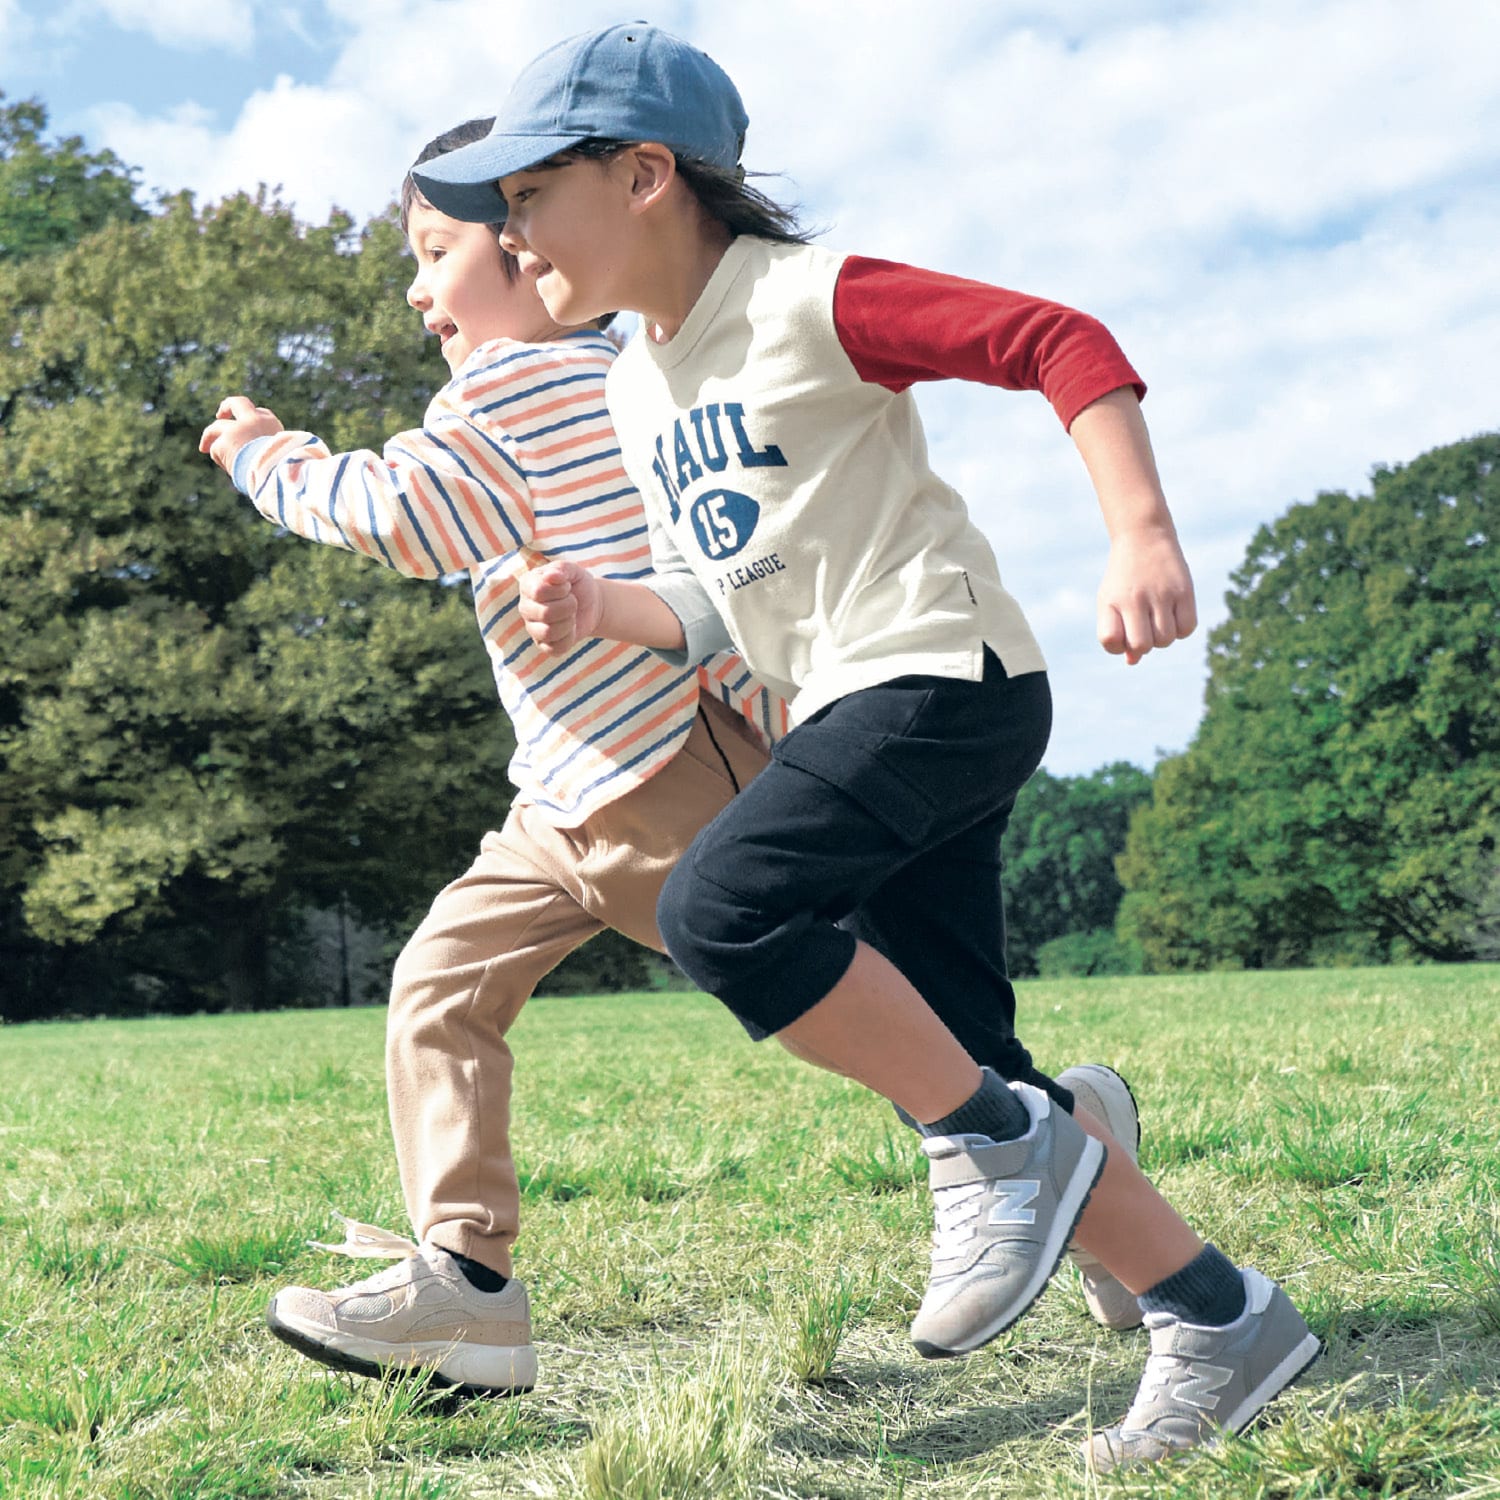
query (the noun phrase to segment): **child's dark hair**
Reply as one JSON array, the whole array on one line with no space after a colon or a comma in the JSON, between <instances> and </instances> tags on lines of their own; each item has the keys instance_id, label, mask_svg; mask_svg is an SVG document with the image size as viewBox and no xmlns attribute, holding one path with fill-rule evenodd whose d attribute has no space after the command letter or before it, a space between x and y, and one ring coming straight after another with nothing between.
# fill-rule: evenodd
<instances>
[{"instance_id":1,"label":"child's dark hair","mask_svg":"<svg viewBox=\"0 0 1500 1500\"><path fill-rule=\"evenodd\" d=\"M750 235L785 244L807 244L813 233L800 226L795 209L782 206L746 182L746 174L741 167L725 168L675 153L678 174L708 216L726 228L732 236ZM540 165L544 167L562 165L573 159L603 161L637 143L628 141L601 139L584 141Z\"/></svg>"},{"instance_id":2,"label":"child's dark hair","mask_svg":"<svg viewBox=\"0 0 1500 1500\"><path fill-rule=\"evenodd\" d=\"M494 122L494 116L470 119L436 136L423 147L412 164L413 168L427 161L487 137ZM410 214L416 204L429 206L409 169L402 183L399 201L399 220L403 234L407 233ZM501 246L500 255L503 274L513 284L520 275L519 262L513 254ZM504 222L504 200L496 189L497 218L491 223L498 236ZM617 315L613 312L593 321L593 326L602 331Z\"/></svg>"},{"instance_id":3,"label":"child's dark hair","mask_svg":"<svg viewBox=\"0 0 1500 1500\"><path fill-rule=\"evenodd\" d=\"M487 137L493 124L493 117L470 119L436 136L423 147L412 163L413 167ZM403 233L408 232L410 212L419 203L430 207L416 182L412 171L408 170L401 187L399 202L399 219ZM514 281L520 273L515 257L501 248L502 261L507 279ZM497 191L497 217L492 222L497 234L504 221L504 204Z\"/></svg>"}]
</instances>

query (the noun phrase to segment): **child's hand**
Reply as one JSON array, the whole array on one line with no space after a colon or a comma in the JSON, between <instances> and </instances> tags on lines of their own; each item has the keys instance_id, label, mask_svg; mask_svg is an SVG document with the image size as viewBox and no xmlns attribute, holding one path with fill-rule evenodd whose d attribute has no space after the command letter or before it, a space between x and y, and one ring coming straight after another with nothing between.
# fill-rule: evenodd
<instances>
[{"instance_id":1,"label":"child's hand","mask_svg":"<svg viewBox=\"0 0 1500 1500\"><path fill-rule=\"evenodd\" d=\"M1108 653L1122 655L1131 666L1154 647L1164 647L1193 633L1197 622L1193 585L1183 553L1173 530L1150 527L1121 532L1114 541L1098 596L1098 639Z\"/></svg>"},{"instance_id":2,"label":"child's hand","mask_svg":"<svg viewBox=\"0 0 1500 1500\"><path fill-rule=\"evenodd\" d=\"M220 403L215 420L205 428L200 438L199 451L206 454L227 473L232 473L235 456L245 444L257 438L273 435L283 430L282 422L269 409L257 406L245 396L235 395L226 398Z\"/></svg>"},{"instance_id":3,"label":"child's hand","mask_svg":"<svg viewBox=\"0 0 1500 1500\"><path fill-rule=\"evenodd\" d=\"M596 634L602 611L602 592L599 579L587 570L571 562L549 561L522 574L519 580L519 612L532 638L545 654L557 654L570 649L576 641Z\"/></svg>"}]
</instances>

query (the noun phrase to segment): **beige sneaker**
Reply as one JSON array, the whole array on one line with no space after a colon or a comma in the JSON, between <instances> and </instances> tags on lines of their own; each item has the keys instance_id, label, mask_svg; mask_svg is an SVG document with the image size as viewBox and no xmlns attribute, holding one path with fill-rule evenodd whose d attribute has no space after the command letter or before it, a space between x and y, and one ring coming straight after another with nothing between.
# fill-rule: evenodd
<instances>
[{"instance_id":1,"label":"beige sneaker","mask_svg":"<svg viewBox=\"0 0 1500 1500\"><path fill-rule=\"evenodd\" d=\"M532 1390L537 1377L537 1357L531 1339L528 1296L523 1283L512 1278L499 1292L485 1293L470 1285L449 1252L430 1244L417 1244L348 1220L349 1239L344 1247L325 1246L367 1256L409 1252L400 1263L354 1284L326 1292L303 1287L284 1288L272 1298L265 1317L273 1334L306 1356L332 1367L378 1377L397 1371L426 1371L434 1383L470 1394L507 1395Z\"/></svg>"},{"instance_id":2,"label":"beige sneaker","mask_svg":"<svg viewBox=\"0 0 1500 1500\"><path fill-rule=\"evenodd\" d=\"M1139 1118L1135 1101L1126 1081L1115 1071L1098 1063L1072 1067L1059 1075L1056 1081L1074 1094L1076 1104L1104 1124L1132 1161L1137 1160L1140 1136ZM1067 1253L1080 1273L1084 1298L1092 1317L1104 1327L1123 1332L1141 1326L1143 1316L1136 1297L1093 1256L1071 1243Z\"/></svg>"}]
</instances>

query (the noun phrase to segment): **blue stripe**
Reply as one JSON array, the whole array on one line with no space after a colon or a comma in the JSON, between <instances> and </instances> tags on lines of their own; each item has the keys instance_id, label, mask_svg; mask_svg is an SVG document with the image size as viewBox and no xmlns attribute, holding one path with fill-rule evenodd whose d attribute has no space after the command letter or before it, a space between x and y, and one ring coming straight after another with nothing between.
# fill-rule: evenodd
<instances>
[{"instance_id":1,"label":"blue stripe","mask_svg":"<svg viewBox=\"0 0 1500 1500\"><path fill-rule=\"evenodd\" d=\"M446 505L452 520L468 550L469 556L476 559L484 554L480 549L464 524L453 499L441 477L436 470L427 467L426 471L435 489ZM468 477L474 478L471 472Z\"/></svg>"},{"instance_id":2,"label":"blue stripe","mask_svg":"<svg viewBox=\"0 0 1500 1500\"><path fill-rule=\"evenodd\" d=\"M583 803L592 792L653 756L661 749L684 737L692 722L689 717L683 725L678 726L628 760L619 764L609 772L582 788L571 805L539 799L540 805L550 806L556 810L570 812Z\"/></svg>"},{"instance_id":3,"label":"blue stripe","mask_svg":"<svg viewBox=\"0 0 1500 1500\"><path fill-rule=\"evenodd\" d=\"M558 556L592 549L646 535L647 527L644 523L628 530L603 537L594 537L582 542L562 545L548 543L547 550L549 556Z\"/></svg>"},{"instance_id":4,"label":"blue stripe","mask_svg":"<svg viewBox=\"0 0 1500 1500\"><path fill-rule=\"evenodd\" d=\"M399 503L410 522L413 531L422 548L427 554L436 570L440 575L444 570L443 564L430 544L413 507L405 494L398 488L396 492Z\"/></svg>"},{"instance_id":5,"label":"blue stripe","mask_svg":"<svg viewBox=\"0 0 1500 1500\"><path fill-rule=\"evenodd\" d=\"M513 610L518 609L519 601L519 595L517 594L507 601L492 615L488 621L481 619L480 626L482 634L488 637L502 618Z\"/></svg>"},{"instance_id":6,"label":"blue stripe","mask_svg":"<svg viewBox=\"0 0 1500 1500\"><path fill-rule=\"evenodd\" d=\"M353 454L339 455L333 481L328 490L328 519L341 540L342 545L353 552L357 550L337 515L338 498L343 489L348 468L352 460Z\"/></svg>"},{"instance_id":7,"label":"blue stripe","mask_svg":"<svg viewBox=\"0 0 1500 1500\"><path fill-rule=\"evenodd\" d=\"M602 639L594 639L587 645L563 658L553 670L533 682L525 684L522 690L530 697L554 680L561 672L570 668L585 656L612 644ZM499 664L507 669L521 654L534 645L529 635L524 636L520 646Z\"/></svg>"},{"instance_id":8,"label":"blue stripe","mask_svg":"<svg viewBox=\"0 0 1500 1500\"><path fill-rule=\"evenodd\" d=\"M576 414L538 427L514 431L518 441L532 441L556 434L581 423L608 420L607 406L600 407ZM599 449L600 456L618 456L619 448Z\"/></svg>"},{"instance_id":9,"label":"blue stripe","mask_svg":"<svg viewBox=\"0 0 1500 1500\"><path fill-rule=\"evenodd\" d=\"M596 748L598 742L632 719L641 715L654 704L679 689L681 685L681 677L671 679L661 688L646 699L635 702L623 713L609 723L591 732L588 741L582 743L569 755L553 767L553 773L562 773L586 748Z\"/></svg>"},{"instance_id":10,"label":"blue stripe","mask_svg":"<svg viewBox=\"0 0 1500 1500\"><path fill-rule=\"evenodd\" d=\"M396 559L388 548L380 532L379 518L376 507L373 486L366 481L363 485L368 519L367 533L374 541L386 565L400 572Z\"/></svg>"},{"instance_id":11,"label":"blue stripe","mask_svg":"<svg viewBox=\"0 0 1500 1500\"><path fill-rule=\"evenodd\" d=\"M633 486L627 486L607 494L593 496L566 506L553 507L549 504L542 513L550 518L558 518L637 494Z\"/></svg>"},{"instance_id":12,"label":"blue stripe","mask_svg":"<svg viewBox=\"0 0 1500 1500\"><path fill-rule=\"evenodd\" d=\"M473 403L470 410L486 415L522 403L531 403L535 398L548 392L583 383L597 383L599 376L597 370L586 370L569 374L550 381L529 385L522 391L510 394L484 405Z\"/></svg>"},{"instance_id":13,"label":"blue stripe","mask_svg":"<svg viewBox=\"0 0 1500 1500\"><path fill-rule=\"evenodd\" d=\"M538 747L546 740L551 729L564 729L568 727L560 722L564 717L573 714L600 692L605 691L625 677L651 664L651 653L643 651L630 658L614 673L600 680L576 698L548 712L549 725L540 731L530 743ZM655 699L648 699L625 712L616 724L623 722ZM592 741L611 731L617 725L611 724L589 732L588 739Z\"/></svg>"},{"instance_id":14,"label":"blue stripe","mask_svg":"<svg viewBox=\"0 0 1500 1500\"><path fill-rule=\"evenodd\" d=\"M618 454L612 455L595 453L571 459L552 468L531 470L536 479L546 479L597 464Z\"/></svg>"}]
</instances>

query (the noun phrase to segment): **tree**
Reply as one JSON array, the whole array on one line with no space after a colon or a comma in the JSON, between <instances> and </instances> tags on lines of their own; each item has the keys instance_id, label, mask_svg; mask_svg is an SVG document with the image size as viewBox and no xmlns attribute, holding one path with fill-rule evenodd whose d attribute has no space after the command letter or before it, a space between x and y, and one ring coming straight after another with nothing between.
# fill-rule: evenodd
<instances>
[{"instance_id":1,"label":"tree","mask_svg":"<svg viewBox=\"0 0 1500 1500\"><path fill-rule=\"evenodd\" d=\"M337 447L369 446L414 421L445 373L401 296L409 274L398 228L384 219L357 235L343 217L310 229L262 194L199 210L183 195L148 219L116 218L69 250L0 261L0 306L14 335L0 351L0 617L7 643L0 665L0 947L7 1015L147 1002L159 1007L263 1004L273 991L273 938L291 939L302 908L344 908L365 923L410 925L438 884L457 873L509 803L503 768L511 747L465 588L402 580L363 559L276 534L196 451L197 435L223 393L244 390Z\"/></svg>"},{"instance_id":2,"label":"tree","mask_svg":"<svg viewBox=\"0 0 1500 1500\"><path fill-rule=\"evenodd\" d=\"M1009 966L1015 975L1037 974L1041 948L1062 938L1090 936L1090 944L1073 943L1071 951L1090 953L1089 968L1102 963L1118 964L1118 957L1105 960L1101 951L1109 946L1122 891L1114 863L1124 847L1130 812L1150 799L1152 782L1149 772L1120 761L1084 777L1058 778L1040 770L1020 792L1005 838L1003 879L1007 916Z\"/></svg>"},{"instance_id":3,"label":"tree","mask_svg":"<svg viewBox=\"0 0 1500 1500\"><path fill-rule=\"evenodd\" d=\"M1159 768L1153 804L1134 820L1121 870L1128 892L1121 919L1156 967L1259 966L1408 955L1458 961L1475 955L1476 907L1493 873L1500 820L1500 551L1495 544L1500 498L1500 433L1434 450L1405 467L1376 469L1370 497L1327 492L1258 532L1228 596L1229 618L1212 634L1205 716L1187 753Z\"/></svg>"},{"instance_id":4,"label":"tree","mask_svg":"<svg viewBox=\"0 0 1500 1500\"><path fill-rule=\"evenodd\" d=\"M112 221L137 222L146 216L137 200L135 174L112 152L85 153L81 138L75 136L49 142L42 138L48 121L44 106L37 99L8 104L0 91L0 265L66 248Z\"/></svg>"}]
</instances>

